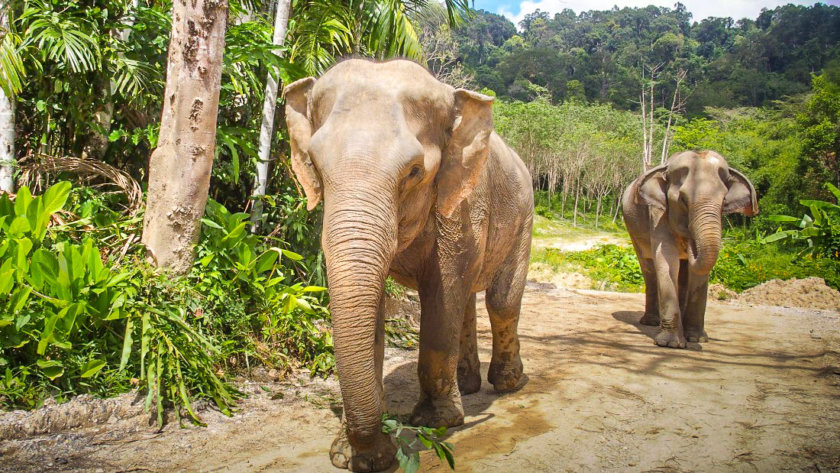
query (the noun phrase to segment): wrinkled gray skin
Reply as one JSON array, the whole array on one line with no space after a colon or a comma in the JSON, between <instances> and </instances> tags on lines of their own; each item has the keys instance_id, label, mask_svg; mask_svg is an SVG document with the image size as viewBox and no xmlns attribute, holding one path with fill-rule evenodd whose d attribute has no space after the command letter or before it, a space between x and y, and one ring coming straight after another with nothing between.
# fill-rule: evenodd
<instances>
[{"instance_id":1,"label":"wrinkled gray skin","mask_svg":"<svg viewBox=\"0 0 840 473\"><path fill-rule=\"evenodd\" d=\"M476 343L475 292L487 289L486 303L492 325L493 349L488 379L499 392L517 389L524 380L516 328L528 265L534 200L529 173L519 158L492 130L492 98L442 84L418 64L403 60L380 63L350 59L332 68L319 79L307 78L289 85L284 92L294 171L307 196L310 209L324 199L323 246L326 258L337 368L344 405L344 422L331 450L332 464L355 471L375 471L387 468L394 460L395 446L380 430L384 403L382 368L384 349L383 292L387 275L418 291L421 302L421 325L418 373L422 392L410 422L430 426L453 426L463 424L462 394L477 392L481 383Z\"/></svg>"},{"instance_id":2,"label":"wrinkled gray skin","mask_svg":"<svg viewBox=\"0 0 840 473\"><path fill-rule=\"evenodd\" d=\"M715 263L721 247L722 214L737 213L753 216L759 212L755 192L751 183L744 175L729 167L725 159L713 151L686 151L672 156L665 165L651 169L631 183L624 193L622 200L624 219L638 257L645 282L646 302L645 313L639 323L661 327L654 343L662 347L685 348L687 342L706 342L708 338L704 326L709 274Z\"/></svg>"}]
</instances>

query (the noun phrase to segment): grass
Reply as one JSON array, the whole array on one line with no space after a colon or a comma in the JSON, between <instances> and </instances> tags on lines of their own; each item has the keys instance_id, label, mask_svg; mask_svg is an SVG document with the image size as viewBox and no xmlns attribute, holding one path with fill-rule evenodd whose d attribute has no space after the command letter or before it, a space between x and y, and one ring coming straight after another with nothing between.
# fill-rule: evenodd
<instances>
[{"instance_id":1,"label":"grass","mask_svg":"<svg viewBox=\"0 0 840 473\"><path fill-rule=\"evenodd\" d=\"M801 247L787 246L779 242L763 244L759 239L738 228L726 232L718 261L711 274L710 282L720 284L739 293L769 280L814 277L821 277L831 288L840 289L840 260L823 256L816 256L803 252ZM566 242L596 237L605 233L589 228L573 228L565 221L557 221L538 216L535 221L534 234L536 247L531 256L532 263L542 263L558 273L578 272L593 280L592 288L624 292L643 292L644 284L637 258L632 247L628 245L605 244L585 251L563 251L541 243L555 241ZM621 236L619 232L609 232L616 236Z\"/></svg>"},{"instance_id":2,"label":"grass","mask_svg":"<svg viewBox=\"0 0 840 473\"><path fill-rule=\"evenodd\" d=\"M544 263L557 272L578 272L593 280L593 289L601 288L606 290L624 292L640 292L644 290L642 275L637 259L632 247L620 246L612 244L605 244L589 250L573 252L567 252L551 248L538 249L532 256L532 262Z\"/></svg>"}]
</instances>

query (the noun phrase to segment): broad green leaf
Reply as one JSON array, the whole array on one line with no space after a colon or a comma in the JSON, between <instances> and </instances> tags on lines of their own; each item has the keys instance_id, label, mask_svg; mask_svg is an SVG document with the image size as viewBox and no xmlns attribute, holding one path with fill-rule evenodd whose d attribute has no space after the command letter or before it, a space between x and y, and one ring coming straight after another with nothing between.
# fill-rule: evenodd
<instances>
[{"instance_id":1,"label":"broad green leaf","mask_svg":"<svg viewBox=\"0 0 840 473\"><path fill-rule=\"evenodd\" d=\"M778 222L786 222L797 223L802 219L794 217L783 215L772 215L767 217L768 220Z\"/></svg>"},{"instance_id":2,"label":"broad green leaf","mask_svg":"<svg viewBox=\"0 0 840 473\"><path fill-rule=\"evenodd\" d=\"M267 271L273 268L279 256L277 252L269 250L265 252L259 256L255 265L255 271L259 274Z\"/></svg>"},{"instance_id":3,"label":"broad green leaf","mask_svg":"<svg viewBox=\"0 0 840 473\"><path fill-rule=\"evenodd\" d=\"M304 258L302 256L289 250L281 249L282 254L292 261L300 261Z\"/></svg>"},{"instance_id":4,"label":"broad green leaf","mask_svg":"<svg viewBox=\"0 0 840 473\"><path fill-rule=\"evenodd\" d=\"M63 374L64 370L63 364L59 361L55 360L38 360L37 365L47 377L51 380L53 380L59 377Z\"/></svg>"},{"instance_id":5,"label":"broad green leaf","mask_svg":"<svg viewBox=\"0 0 840 473\"><path fill-rule=\"evenodd\" d=\"M8 294L11 290L14 284L15 278L13 277L15 272L15 268L11 268L0 272L0 296L4 296Z\"/></svg>"},{"instance_id":6,"label":"broad green leaf","mask_svg":"<svg viewBox=\"0 0 840 473\"><path fill-rule=\"evenodd\" d=\"M31 226L29 222L25 216L19 216L12 220L6 232L11 235L18 235L26 233L31 231Z\"/></svg>"},{"instance_id":7,"label":"broad green leaf","mask_svg":"<svg viewBox=\"0 0 840 473\"><path fill-rule=\"evenodd\" d=\"M126 328L124 337L124 341L122 350L119 371L122 371L125 367L129 359L130 354L133 341L132 339L133 333L133 319L129 317L126 321Z\"/></svg>"},{"instance_id":8,"label":"broad green leaf","mask_svg":"<svg viewBox=\"0 0 840 473\"><path fill-rule=\"evenodd\" d=\"M19 312L23 307L26 303L31 292L32 292L32 288L27 286L23 286L18 289L15 293L11 300L11 313L13 314Z\"/></svg>"},{"instance_id":9,"label":"broad green leaf","mask_svg":"<svg viewBox=\"0 0 840 473\"><path fill-rule=\"evenodd\" d=\"M225 230L222 226L215 222L207 218L203 218L202 217L201 222L209 227L217 229Z\"/></svg>"},{"instance_id":10,"label":"broad green leaf","mask_svg":"<svg viewBox=\"0 0 840 473\"><path fill-rule=\"evenodd\" d=\"M825 183L826 188L833 194L838 201L839 204L840 202L840 189L839 189L831 183L827 182L828 183Z\"/></svg>"},{"instance_id":11,"label":"broad green leaf","mask_svg":"<svg viewBox=\"0 0 840 473\"><path fill-rule=\"evenodd\" d=\"M82 369L81 378L89 378L93 376L101 370L105 366L106 362L103 360L98 360L94 359L87 362Z\"/></svg>"},{"instance_id":12,"label":"broad green leaf","mask_svg":"<svg viewBox=\"0 0 840 473\"><path fill-rule=\"evenodd\" d=\"M769 235L762 240L765 243L769 243L781 240L789 237L790 233L786 231L781 231L783 232L779 232Z\"/></svg>"},{"instance_id":13,"label":"broad green leaf","mask_svg":"<svg viewBox=\"0 0 840 473\"><path fill-rule=\"evenodd\" d=\"M58 260L53 253L42 248L40 248L33 253L32 262L31 276L37 281L36 285L40 287L41 280L53 286L57 284L58 268Z\"/></svg>"},{"instance_id":14,"label":"broad green leaf","mask_svg":"<svg viewBox=\"0 0 840 473\"><path fill-rule=\"evenodd\" d=\"M28 256L33 246L32 241L27 238L19 238L15 239L16 249L16 265L19 270L25 271L29 270Z\"/></svg>"},{"instance_id":15,"label":"broad green leaf","mask_svg":"<svg viewBox=\"0 0 840 473\"><path fill-rule=\"evenodd\" d=\"M14 202L14 210L16 215L20 217L25 217L27 213L28 208L33 199L28 187L24 186L19 189Z\"/></svg>"}]
</instances>

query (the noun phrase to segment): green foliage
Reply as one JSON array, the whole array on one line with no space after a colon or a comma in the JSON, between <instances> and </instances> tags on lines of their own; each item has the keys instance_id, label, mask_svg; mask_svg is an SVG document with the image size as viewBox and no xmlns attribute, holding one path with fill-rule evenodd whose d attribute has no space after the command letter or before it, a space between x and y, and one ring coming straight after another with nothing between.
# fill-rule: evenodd
<instances>
[{"instance_id":1,"label":"green foliage","mask_svg":"<svg viewBox=\"0 0 840 473\"><path fill-rule=\"evenodd\" d=\"M761 237L751 236L741 230L730 230L725 237L719 257L710 275L710 282L721 284L730 289L740 292L772 279L806 278L814 276L823 278L829 286L840 289L840 260L823 255L797 252L774 245L764 244ZM550 248L536 252L532 257L532 261L546 263L557 271L579 271L593 280L593 288L632 292L644 291L644 280L633 248L629 246L604 245L593 249L580 252L564 252Z\"/></svg>"},{"instance_id":2,"label":"green foliage","mask_svg":"<svg viewBox=\"0 0 840 473\"><path fill-rule=\"evenodd\" d=\"M640 73L644 65L661 65L655 103L668 109L675 87L674 79L681 69L688 73L683 86L694 91L687 97L686 109L690 115L701 114L705 107L763 106L781 98L808 91L811 72L820 70L837 57L840 38L837 27L840 7L821 4L806 6L787 5L765 10L756 19L708 18L693 23L684 5L676 4L674 8L652 6L575 12L568 8L554 15L538 10L527 14L519 24L520 34L509 20L499 15L478 10L473 24L456 31L457 55L466 71L475 78L478 88L489 87L502 97L520 100L533 100L536 96L533 86L544 89L555 103L573 100L611 104L620 109L638 108L640 91L645 80Z\"/></svg>"},{"instance_id":3,"label":"green foliage","mask_svg":"<svg viewBox=\"0 0 840 473\"><path fill-rule=\"evenodd\" d=\"M815 276L824 279L829 286L840 289L840 261L823 256L807 254L775 244L765 244L761 237L736 230L731 230L725 235L724 244L710 278L711 282L719 283L733 290L740 292L772 279L786 280L793 278L800 279Z\"/></svg>"},{"instance_id":4,"label":"green foliage","mask_svg":"<svg viewBox=\"0 0 840 473\"><path fill-rule=\"evenodd\" d=\"M820 256L840 260L840 205L820 200L801 200L800 203L811 211L800 218L784 215L772 215L769 220L785 224L794 224L797 228L786 230L779 229L776 233L767 236L763 241L767 243L788 239L798 242L807 242L807 247L804 251L813 256ZM840 190L829 182L824 185L833 195L840 204Z\"/></svg>"},{"instance_id":5,"label":"green foliage","mask_svg":"<svg viewBox=\"0 0 840 473\"><path fill-rule=\"evenodd\" d=\"M36 408L47 395L62 399L81 392L108 395L125 391L138 384L147 390L146 407L153 408L162 424L165 405L173 405L176 417L183 411L195 422L200 422L191 405L195 398L210 398L222 412L230 413L240 393L227 383L225 374L238 368L240 358L249 366L249 355L262 363L283 368L300 362L314 374L327 374L334 364L331 337L325 326L329 315L315 296L325 289L295 282L294 262L301 258L296 253L268 244L266 239L246 232L248 214L232 214L213 200L208 205L204 237L198 247L199 258L190 274L176 279L152 271L134 251L124 261L122 250L131 239L114 237L132 226L95 199L77 201L66 181L52 186L41 196L33 197L27 188L21 188L13 202L6 194L0 197L0 346L0 406ZM70 200L80 220L49 227L50 218ZM105 244L100 247L94 244L94 238Z\"/></svg>"},{"instance_id":6,"label":"green foliage","mask_svg":"<svg viewBox=\"0 0 840 473\"><path fill-rule=\"evenodd\" d=\"M547 248L539 251L532 257L532 261L545 263L556 269L569 268L580 268L581 272L595 282L597 288L630 292L640 292L643 288L644 282L637 258L632 247L607 244L586 251L574 252L566 252L552 248Z\"/></svg>"},{"instance_id":7,"label":"green foliage","mask_svg":"<svg viewBox=\"0 0 840 473\"><path fill-rule=\"evenodd\" d=\"M812 79L812 94L806 102L803 112L799 114L797 118L798 122L803 129L803 150L806 157L800 169L808 178L816 182L828 181L840 186L840 62L835 61L820 75L814 75Z\"/></svg>"},{"instance_id":8,"label":"green foliage","mask_svg":"<svg viewBox=\"0 0 840 473\"><path fill-rule=\"evenodd\" d=\"M303 258L294 252L277 247L262 248L260 244L261 237L248 232L249 215L245 213L231 213L220 204L211 199L208 203L203 228L204 239L197 249L198 262L189 276L197 293L203 296L202 313L216 316L203 315L202 322L212 327L213 331L223 333L228 341L246 343L250 325L261 330L262 342L273 348L270 352L281 360L270 359L252 347L244 353L260 357L265 364L276 364L280 361L299 360L307 364L313 374L328 374L334 364L331 335L326 329L326 310L313 295L323 291L325 287L311 286L291 282L295 277L293 266L285 267L280 262L285 259L295 263ZM225 356L240 356L241 344L232 342L226 350Z\"/></svg>"},{"instance_id":9,"label":"green foliage","mask_svg":"<svg viewBox=\"0 0 840 473\"><path fill-rule=\"evenodd\" d=\"M455 467L454 448L449 442L443 441L442 437L446 435L446 426L434 429L427 427L418 427L404 424L394 417L383 414L382 421L382 432L392 436L397 443L398 448L396 454L400 467L407 473L415 473L420 467L419 451L427 449L434 450L441 463L445 462L454 471Z\"/></svg>"}]
</instances>

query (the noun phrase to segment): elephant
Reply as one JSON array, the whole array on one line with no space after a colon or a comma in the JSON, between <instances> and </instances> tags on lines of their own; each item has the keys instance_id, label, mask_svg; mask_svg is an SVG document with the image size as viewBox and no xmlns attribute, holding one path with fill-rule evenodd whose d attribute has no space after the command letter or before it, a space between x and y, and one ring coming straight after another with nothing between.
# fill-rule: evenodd
<instances>
[{"instance_id":1,"label":"elephant","mask_svg":"<svg viewBox=\"0 0 840 473\"><path fill-rule=\"evenodd\" d=\"M284 92L293 171L304 192L310 211L323 200L324 208L321 243L325 255L336 364L344 410L341 429L329 452L333 465L359 472L388 469L396 453L393 441L380 430L384 404L383 369L384 348L384 284L387 276L418 291L421 307L418 374L421 393L410 420L411 424L438 427L464 424L461 395L479 391L481 383L476 338L476 292L485 290L493 342L487 378L500 393L517 389L525 382L517 326L528 267L534 203L530 174L519 157L493 130L492 97L448 86L434 78L424 67L405 59L377 62L354 58L338 63L318 78L304 78L288 85Z\"/></svg>"},{"instance_id":2,"label":"elephant","mask_svg":"<svg viewBox=\"0 0 840 473\"><path fill-rule=\"evenodd\" d=\"M741 173L730 167L721 155L713 151L683 151L670 157L666 163L645 172L628 186L622 197L623 217L639 261L645 284L645 311L640 324L661 327L655 338L655 344L662 347L685 348L688 342L708 342L708 337L704 325L709 277L721 249L722 227L722 214L740 213L751 217L758 213L756 193L752 183Z\"/></svg>"}]
</instances>

